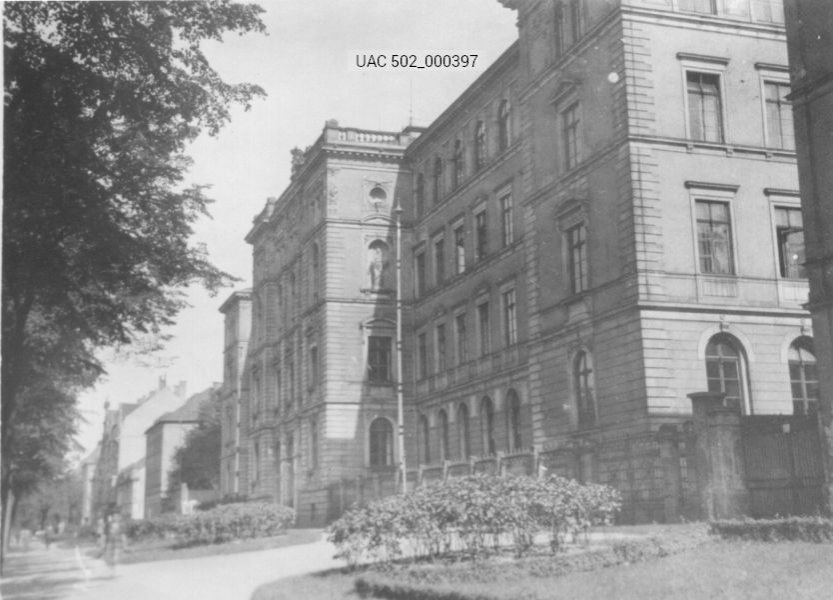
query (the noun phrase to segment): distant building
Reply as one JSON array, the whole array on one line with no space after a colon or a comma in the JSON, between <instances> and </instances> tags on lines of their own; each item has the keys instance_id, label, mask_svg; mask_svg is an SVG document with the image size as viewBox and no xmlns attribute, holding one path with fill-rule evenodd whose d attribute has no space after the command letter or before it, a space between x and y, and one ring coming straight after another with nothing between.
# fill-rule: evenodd
<instances>
[{"instance_id":1,"label":"distant building","mask_svg":"<svg viewBox=\"0 0 833 600\"><path fill-rule=\"evenodd\" d=\"M833 3L817 0L786 0L787 35L791 67L792 91L790 98L794 107L796 143L802 203L805 221L810 225L806 231L807 256L806 265L810 283L809 309L812 314L815 335L815 349L818 356L821 411L827 443L828 503L833 507L833 204L830 191L833 187L833 70Z\"/></svg>"},{"instance_id":2,"label":"distant building","mask_svg":"<svg viewBox=\"0 0 833 600\"><path fill-rule=\"evenodd\" d=\"M82 460L79 466L79 470L82 487L81 516L81 524L90 524L94 516L94 509L95 477L101 451L101 442L99 442L93 451Z\"/></svg>"},{"instance_id":3,"label":"distant building","mask_svg":"<svg viewBox=\"0 0 833 600\"><path fill-rule=\"evenodd\" d=\"M213 386L192 396L180 407L159 417L145 432L146 443L145 460L145 484L144 515L146 519L156 516L167 510L176 510L176 506L172 503L172 497L179 494L179 490L170 490L169 485L169 474L174 465L173 461L176 451L185 444L188 433L200 424L200 411L206 404L211 402L219 391L218 386Z\"/></svg>"},{"instance_id":4,"label":"distant building","mask_svg":"<svg viewBox=\"0 0 833 600\"><path fill-rule=\"evenodd\" d=\"M807 299L802 217L799 202L783 13L780 1L716 3L675 0L581 1L503 1L518 12L519 39L427 128L388 132L358 130L330 121L308 151L295 153L292 182L279 198L269 200L246 238L253 247L252 326L241 392L240 434L249 454L247 493L295 506L301 522L318 524L336 515L347 478L389 474L401 460L396 451L394 206L403 209L402 278L407 465L414 468L545 446L574 447L574 471L582 479L617 485L618 464L593 450L603 441L676 426L691 418L691 391L721 391L746 414L815 412L818 402L818 380Z\"/></svg>"}]
</instances>

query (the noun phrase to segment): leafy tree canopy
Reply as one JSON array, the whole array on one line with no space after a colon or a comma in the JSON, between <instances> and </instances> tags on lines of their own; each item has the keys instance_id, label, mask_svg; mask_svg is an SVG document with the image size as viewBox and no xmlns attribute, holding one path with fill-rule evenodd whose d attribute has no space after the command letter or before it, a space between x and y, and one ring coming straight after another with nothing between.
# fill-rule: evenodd
<instances>
[{"instance_id":1,"label":"leafy tree canopy","mask_svg":"<svg viewBox=\"0 0 833 600\"><path fill-rule=\"evenodd\" d=\"M187 433L184 445L175 451L172 468L169 474L169 490L174 491L184 482L193 490L219 490L220 478L221 444L221 410L220 395L212 394L211 398L204 402L199 411L199 425Z\"/></svg>"},{"instance_id":2,"label":"leafy tree canopy","mask_svg":"<svg viewBox=\"0 0 833 600\"><path fill-rule=\"evenodd\" d=\"M232 104L246 107L264 91L253 84L226 84L209 64L199 46L203 40L221 40L225 33L263 32L260 6L218 2L17 2L4 4L4 64L5 68L2 317L2 439L4 500L15 471L9 452L30 417L73 402L76 389L89 384L103 371L93 352L100 346L128 343L138 334L159 332L185 304L180 288L196 282L215 290L231 278L212 265L202 249L189 241L194 223L208 208L204 187L184 186L187 144L203 131L215 134L229 119Z\"/></svg>"}]
</instances>

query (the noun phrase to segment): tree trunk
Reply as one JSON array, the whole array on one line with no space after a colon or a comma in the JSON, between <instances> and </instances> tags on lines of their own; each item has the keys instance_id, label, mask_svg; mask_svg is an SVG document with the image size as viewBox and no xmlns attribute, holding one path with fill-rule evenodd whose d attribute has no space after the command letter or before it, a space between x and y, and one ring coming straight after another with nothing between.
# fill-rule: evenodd
<instances>
[{"instance_id":1,"label":"tree trunk","mask_svg":"<svg viewBox=\"0 0 833 600\"><path fill-rule=\"evenodd\" d=\"M16 499L14 494L8 485L5 485L3 490L2 507L2 520L0 520L0 574L4 574L5 557L8 550L12 520Z\"/></svg>"}]
</instances>

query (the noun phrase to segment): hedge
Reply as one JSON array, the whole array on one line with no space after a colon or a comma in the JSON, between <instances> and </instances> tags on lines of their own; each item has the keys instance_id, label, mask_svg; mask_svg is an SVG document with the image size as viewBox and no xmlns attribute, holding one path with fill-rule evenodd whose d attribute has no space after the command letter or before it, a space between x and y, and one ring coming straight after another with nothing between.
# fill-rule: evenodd
<instances>
[{"instance_id":1,"label":"hedge","mask_svg":"<svg viewBox=\"0 0 833 600\"><path fill-rule=\"evenodd\" d=\"M735 539L772 542L787 541L800 541L820 543L833 542L833 519L817 516L815 517L792 517L776 519L766 519L758 520L748 519L715 521L710 524L710 532L724 539Z\"/></svg>"},{"instance_id":2,"label":"hedge","mask_svg":"<svg viewBox=\"0 0 833 600\"><path fill-rule=\"evenodd\" d=\"M503 545L510 545L518 555L524 555L533 545L537 536L545 535L553 551L559 550L570 535L574 537L595 523L610 522L622 504L618 492L609 487L593 484L585 485L559 477L545 479L481 474L451 479L441 484L422 486L407 494L389 497L347 512L328 528L328 538L338 549L337 557L344 558L352 566L362 560L390 562L406 555L406 549L413 556L441 557L456 553L474 557L487 556Z\"/></svg>"},{"instance_id":3,"label":"hedge","mask_svg":"<svg viewBox=\"0 0 833 600\"><path fill-rule=\"evenodd\" d=\"M241 539L267 537L281 534L294 523L295 513L291 508L271 503L239 503L237 504L223 504L209 510L196 512L189 515L168 515L129 523L126 530L128 537L135 541L156 538L174 538L178 547L221 543Z\"/></svg>"}]
</instances>

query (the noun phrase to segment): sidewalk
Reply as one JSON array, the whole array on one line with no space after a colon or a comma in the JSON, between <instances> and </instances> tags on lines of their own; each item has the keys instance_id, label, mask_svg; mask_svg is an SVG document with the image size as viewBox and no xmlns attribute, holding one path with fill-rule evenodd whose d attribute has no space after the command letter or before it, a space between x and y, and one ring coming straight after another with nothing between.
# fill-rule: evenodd
<instances>
[{"instance_id":1,"label":"sidewalk","mask_svg":"<svg viewBox=\"0 0 833 600\"><path fill-rule=\"evenodd\" d=\"M324 540L313 543L261 551L198 558L120 565L114 577L103 562L83 555L80 551L56 548L10 553L7 559L6 574L0 583L3 600L191 600L248 600L256 588L263 584L285 577L343 566L343 562L332 559L335 548Z\"/></svg>"}]
</instances>

